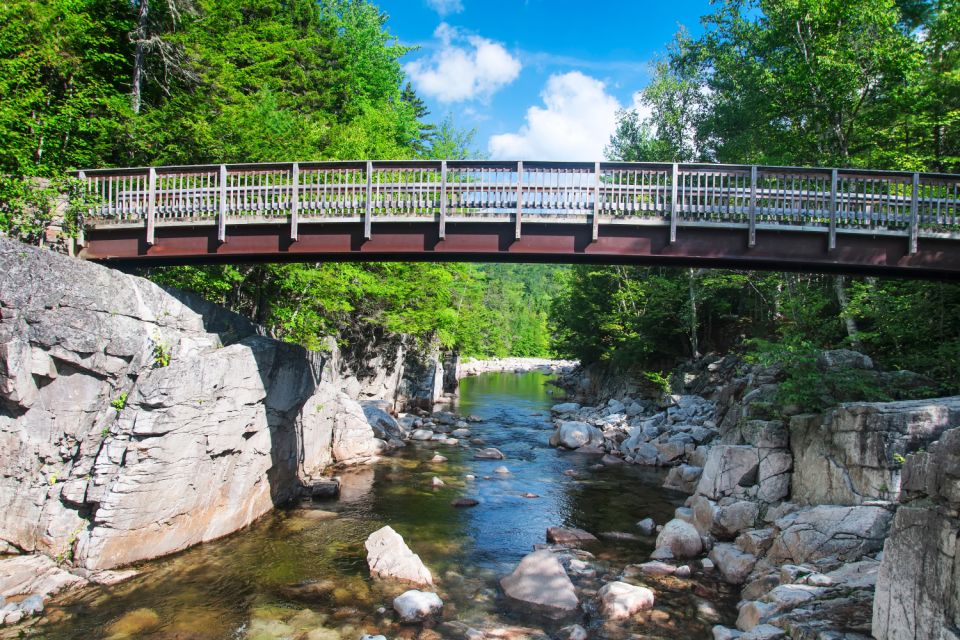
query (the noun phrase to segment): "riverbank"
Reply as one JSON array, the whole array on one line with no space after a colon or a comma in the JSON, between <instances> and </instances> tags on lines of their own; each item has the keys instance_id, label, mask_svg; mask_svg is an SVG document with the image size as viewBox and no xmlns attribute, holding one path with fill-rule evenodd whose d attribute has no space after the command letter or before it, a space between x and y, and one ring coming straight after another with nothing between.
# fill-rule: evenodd
<instances>
[{"instance_id":1,"label":"riverbank","mask_svg":"<svg viewBox=\"0 0 960 640\"><path fill-rule=\"evenodd\" d=\"M785 374L779 367L749 366L732 357L703 360L683 377L684 394L650 394L628 380L608 378L597 386L598 372L579 372L565 381L568 389L580 402L561 403L552 408L555 430L550 442L558 447L597 454L605 465L631 464L668 469L664 487L690 495L669 521L655 523L660 535L644 571L671 573L692 563L740 590L737 624L714 627L714 638L906 638L939 637L956 624L949 595L957 586L952 576L933 584L916 554L939 545L939 531L956 531L955 499L938 489L952 473L950 463L960 452L960 397L884 402L844 402L812 415L781 403L779 389ZM916 378L905 372L890 374L876 370L868 357L848 350L821 353L817 364L825 378L860 378L901 383ZM952 544L936 557L936 575L953 576L949 566L957 551ZM924 535L907 523L918 521L937 523ZM929 630L933 635L916 635L917 628Z\"/></svg>"}]
</instances>

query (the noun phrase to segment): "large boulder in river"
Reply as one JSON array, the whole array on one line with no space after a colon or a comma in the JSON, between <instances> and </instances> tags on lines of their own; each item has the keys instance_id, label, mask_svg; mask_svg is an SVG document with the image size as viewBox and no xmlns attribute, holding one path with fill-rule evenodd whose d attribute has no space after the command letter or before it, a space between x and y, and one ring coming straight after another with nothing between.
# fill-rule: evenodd
<instances>
[{"instance_id":1,"label":"large boulder in river","mask_svg":"<svg viewBox=\"0 0 960 640\"><path fill-rule=\"evenodd\" d=\"M556 438L559 445L569 449L576 449L585 446L593 446L603 444L604 439L602 431L597 428L592 426L585 422L577 421L564 421L559 424L556 434Z\"/></svg>"},{"instance_id":2,"label":"large boulder in river","mask_svg":"<svg viewBox=\"0 0 960 640\"><path fill-rule=\"evenodd\" d=\"M605 584L599 591L598 596L601 615L608 620L616 620L628 618L634 614L652 608L655 600L653 591L646 587L634 585L618 581Z\"/></svg>"},{"instance_id":3,"label":"large boulder in river","mask_svg":"<svg viewBox=\"0 0 960 640\"><path fill-rule=\"evenodd\" d=\"M385 526L370 535L365 542L365 547L367 551L367 560L371 574L377 577L389 579L394 579L419 585L429 586L433 584L432 576L428 568L424 565L419 556L413 553L399 534L389 526Z\"/></svg>"},{"instance_id":4,"label":"large boulder in river","mask_svg":"<svg viewBox=\"0 0 960 640\"><path fill-rule=\"evenodd\" d=\"M699 533L693 525L686 521L678 519L673 519L667 523L657 537L656 546L658 550L664 549L669 550L673 557L678 559L695 557L702 551L702 541Z\"/></svg>"},{"instance_id":5,"label":"large boulder in river","mask_svg":"<svg viewBox=\"0 0 960 640\"><path fill-rule=\"evenodd\" d=\"M562 565L554 554L546 550L540 550L525 556L511 574L501 579L500 584L508 598L518 603L530 606L551 616L560 617L574 612L580 604L573 585Z\"/></svg>"},{"instance_id":6,"label":"large boulder in river","mask_svg":"<svg viewBox=\"0 0 960 640\"><path fill-rule=\"evenodd\" d=\"M382 440L388 441L392 439L402 440L406 435L405 431L400 424L384 407L385 403L381 401L366 401L361 404L365 416L370 426L374 431L376 437Z\"/></svg>"}]
</instances>

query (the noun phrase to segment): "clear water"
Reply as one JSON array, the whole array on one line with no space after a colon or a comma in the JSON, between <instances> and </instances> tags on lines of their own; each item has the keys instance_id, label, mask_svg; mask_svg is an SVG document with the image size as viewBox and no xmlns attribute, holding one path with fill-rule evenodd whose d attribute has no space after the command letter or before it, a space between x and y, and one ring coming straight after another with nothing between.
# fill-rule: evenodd
<instances>
[{"instance_id":1,"label":"clear water","mask_svg":"<svg viewBox=\"0 0 960 640\"><path fill-rule=\"evenodd\" d=\"M228 538L139 566L140 576L115 586L91 588L48 607L44 622L25 630L0 632L0 637L48 638L52 640L143 638L149 640L213 640L232 639L357 640L362 633L381 633L390 638L456 638L466 625L488 630L509 628L513 638L553 632L560 624L510 606L498 592L497 583L535 544L544 543L547 526L576 526L595 533L615 531L636 533L635 522L648 516L665 523L684 497L661 489L662 473L628 465L591 470L598 458L549 448L549 407L555 402L542 374L488 374L462 381L459 413L479 416L483 421L471 425L472 435L503 451L507 460L473 460L472 450L433 443L412 445L379 464L342 473L343 491L338 501L304 503L280 509ZM656 609L623 624L602 624L588 603L578 621L590 629L592 638L708 638L715 620L701 612L709 601L726 623L732 622L734 598L727 588L696 575L693 580L644 579L657 595ZM391 599L407 588L370 579L363 544L369 534L387 523L397 530L433 573L445 605L442 624L426 629L419 625L400 625L392 619ZM603 584L599 578L616 576L627 563L647 561L654 539L623 542L601 542L585 548L596 556L597 577L574 579L585 600ZM480 506L456 509L450 502L459 497L477 498ZM436 451L449 458L444 464L428 462ZM434 475L446 482L442 488L431 487ZM511 471L506 475L493 472L503 464Z\"/></svg>"}]
</instances>

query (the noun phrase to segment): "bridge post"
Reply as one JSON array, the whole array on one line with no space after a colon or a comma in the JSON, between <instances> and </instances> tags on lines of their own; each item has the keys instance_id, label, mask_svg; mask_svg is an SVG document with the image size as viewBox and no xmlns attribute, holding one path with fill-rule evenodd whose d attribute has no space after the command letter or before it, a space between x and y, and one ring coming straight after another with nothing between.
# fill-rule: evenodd
<instances>
[{"instance_id":1,"label":"bridge post","mask_svg":"<svg viewBox=\"0 0 960 640\"><path fill-rule=\"evenodd\" d=\"M751 182L750 201L748 215L749 222L748 223L749 228L748 247L753 248L756 244L756 211L758 168L755 164L751 168Z\"/></svg>"},{"instance_id":2,"label":"bridge post","mask_svg":"<svg viewBox=\"0 0 960 640\"><path fill-rule=\"evenodd\" d=\"M366 196L364 216L364 239L371 239L372 195L372 186L373 164L369 159L366 163Z\"/></svg>"},{"instance_id":3,"label":"bridge post","mask_svg":"<svg viewBox=\"0 0 960 640\"><path fill-rule=\"evenodd\" d=\"M910 255L915 255L918 251L919 211L919 180L920 174L915 172L912 179L911 217L910 222L909 245L909 251Z\"/></svg>"},{"instance_id":4,"label":"bridge post","mask_svg":"<svg viewBox=\"0 0 960 640\"><path fill-rule=\"evenodd\" d=\"M75 248L83 247L85 243L85 235L84 231L85 227L85 221L84 217L80 217L80 223L78 226L76 238L74 239ZM90 184L87 180L86 173L83 171L78 171L78 178L83 184L84 191L88 193L90 190ZM88 210L83 213L89 213L89 208Z\"/></svg>"},{"instance_id":5,"label":"bridge post","mask_svg":"<svg viewBox=\"0 0 960 640\"><path fill-rule=\"evenodd\" d=\"M670 218L670 243L675 243L677 238L677 221L679 207L677 202L678 194L678 163L673 163L672 168Z\"/></svg>"},{"instance_id":6,"label":"bridge post","mask_svg":"<svg viewBox=\"0 0 960 640\"><path fill-rule=\"evenodd\" d=\"M291 185L292 189L291 193L290 210L290 237L291 241L298 241L298 224L299 202L299 164L294 162L291 169Z\"/></svg>"},{"instance_id":7,"label":"bridge post","mask_svg":"<svg viewBox=\"0 0 960 640\"><path fill-rule=\"evenodd\" d=\"M515 232L515 239L519 239L521 236L521 214L523 202L522 195L523 173L523 161L518 161L517 166L518 177L516 191L516 209Z\"/></svg>"},{"instance_id":8,"label":"bridge post","mask_svg":"<svg viewBox=\"0 0 960 640\"><path fill-rule=\"evenodd\" d=\"M152 246L155 242L155 227L156 205L156 169L150 166L148 176L148 199L146 223L146 243Z\"/></svg>"},{"instance_id":9,"label":"bridge post","mask_svg":"<svg viewBox=\"0 0 960 640\"><path fill-rule=\"evenodd\" d=\"M593 206L592 227L592 240L596 241L598 238L598 230L600 210L601 171L600 162L596 162L594 167L595 173L594 198Z\"/></svg>"},{"instance_id":10,"label":"bridge post","mask_svg":"<svg viewBox=\"0 0 960 640\"><path fill-rule=\"evenodd\" d=\"M227 198L227 184L228 178L226 165L221 164L219 170L219 202L217 222L217 238L220 243L225 243L226 239L226 229L227 207L228 203Z\"/></svg>"},{"instance_id":11,"label":"bridge post","mask_svg":"<svg viewBox=\"0 0 960 640\"><path fill-rule=\"evenodd\" d=\"M447 210L447 160L441 160L441 175L440 192L439 205L440 209L439 220L439 238L445 238L445 229Z\"/></svg>"},{"instance_id":12,"label":"bridge post","mask_svg":"<svg viewBox=\"0 0 960 640\"><path fill-rule=\"evenodd\" d=\"M831 172L831 189L829 203L829 229L828 250L833 251L836 247L836 233L837 209L838 169L834 168Z\"/></svg>"}]
</instances>

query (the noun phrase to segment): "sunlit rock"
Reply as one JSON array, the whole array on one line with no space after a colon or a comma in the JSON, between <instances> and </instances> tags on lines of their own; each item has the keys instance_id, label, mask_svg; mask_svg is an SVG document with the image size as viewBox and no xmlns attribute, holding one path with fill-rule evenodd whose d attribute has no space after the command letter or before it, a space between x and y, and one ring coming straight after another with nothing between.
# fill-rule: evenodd
<instances>
[{"instance_id":1,"label":"sunlit rock","mask_svg":"<svg viewBox=\"0 0 960 640\"><path fill-rule=\"evenodd\" d=\"M395 579L420 585L432 585L433 581L430 571L422 562L418 555L413 553L400 535L388 525L371 534L364 543L367 551L367 561L372 575L382 578Z\"/></svg>"}]
</instances>

